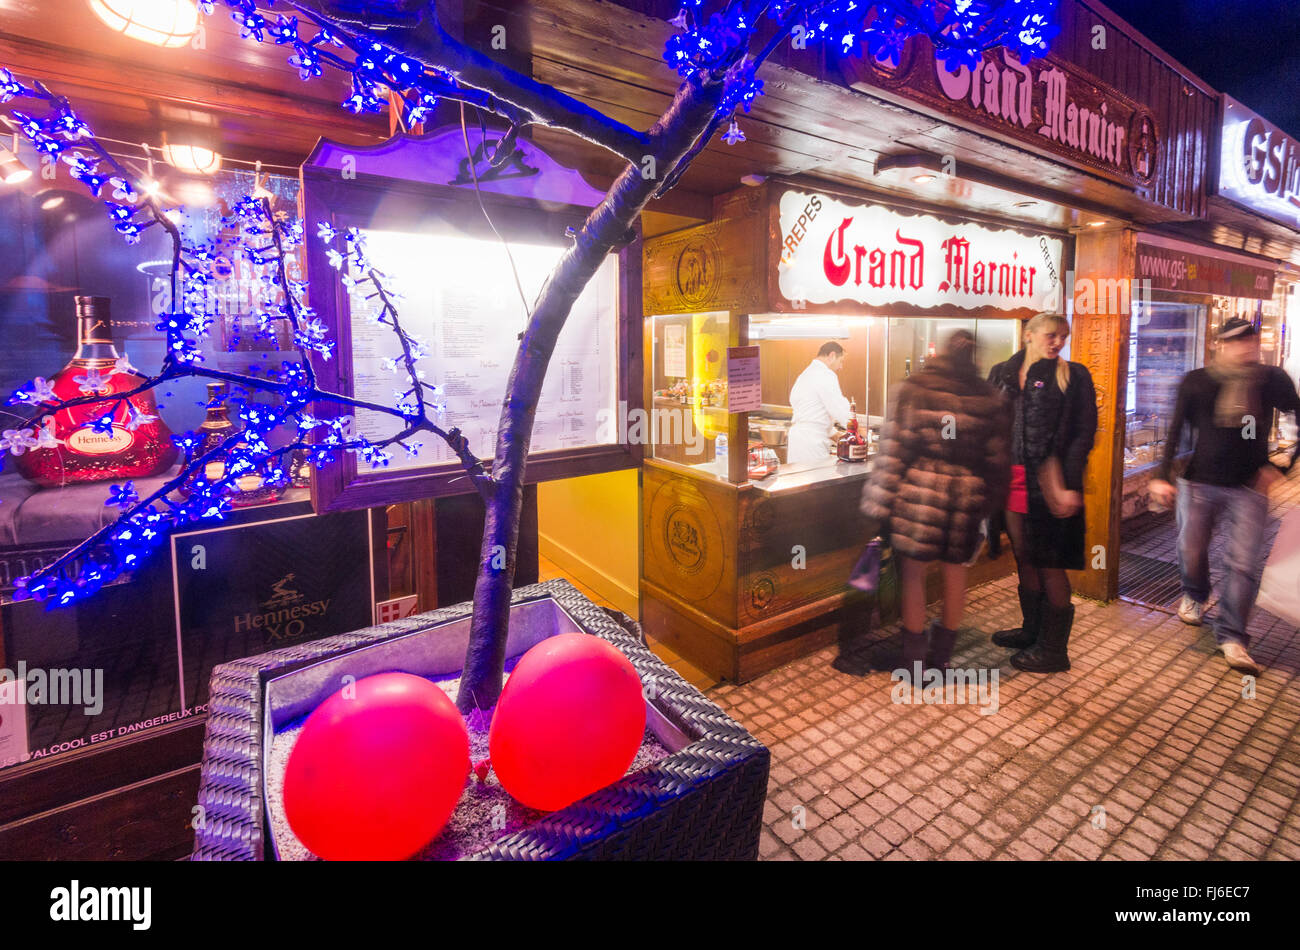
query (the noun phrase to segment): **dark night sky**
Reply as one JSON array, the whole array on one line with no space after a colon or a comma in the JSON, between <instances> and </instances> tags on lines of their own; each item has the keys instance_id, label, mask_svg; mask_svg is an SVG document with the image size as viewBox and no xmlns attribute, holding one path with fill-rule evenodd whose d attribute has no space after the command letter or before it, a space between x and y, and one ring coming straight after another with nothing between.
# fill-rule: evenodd
<instances>
[{"instance_id":1,"label":"dark night sky","mask_svg":"<svg viewBox=\"0 0 1300 950\"><path fill-rule=\"evenodd\" d=\"M1215 89L1227 93L1295 136L1300 138L1300 0L1100 0L1104 4Z\"/></svg>"}]
</instances>

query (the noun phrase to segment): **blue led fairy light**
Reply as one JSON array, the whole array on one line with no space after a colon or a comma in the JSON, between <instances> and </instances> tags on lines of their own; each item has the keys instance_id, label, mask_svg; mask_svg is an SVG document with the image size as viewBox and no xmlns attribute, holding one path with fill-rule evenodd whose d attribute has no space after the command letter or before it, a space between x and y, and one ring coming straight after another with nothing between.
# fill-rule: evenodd
<instances>
[{"instance_id":1,"label":"blue led fairy light","mask_svg":"<svg viewBox=\"0 0 1300 950\"><path fill-rule=\"evenodd\" d=\"M288 484L285 459L302 450L317 469L333 463L346 451L376 469L390 465L394 445L413 457L423 445L412 436L431 431L452 446L473 478L489 478L458 429L441 429L447 409L444 393L416 366L428 347L403 331L393 292L367 257L361 233L318 222L315 234L350 293L362 300L370 320L393 330L403 349L390 368L409 384L395 389L392 406L373 405L318 388L311 358L330 360L335 343L305 302L306 284L289 278L284 261L306 241L307 224L271 211L269 202L244 195L234 202L217 239L186 243L156 198L137 188L131 175L100 145L67 100L0 67L0 104L30 98L42 109L9 110L17 128L40 154L54 156L104 207L115 229L128 244L137 244L146 228L166 228L175 245L171 311L161 315L157 328L167 336L163 367L132 393L185 376L226 380L237 425L221 443L203 452L197 432L172 436L183 455L181 474L142 498L131 482L111 486L107 506L121 509L120 517L45 569L17 581L16 599L33 598L57 606L75 603L137 566L178 526L222 518L230 512L235 479L255 474L271 485ZM956 0L942 4L924 0L730 0L708 14L704 0L685 0L672 23L680 30L666 42L663 58L684 81L722 83L714 122L693 149L702 148L717 128L728 145L746 140L735 113L748 112L764 87L755 70L779 43L797 35L807 42L824 42L844 55L869 55L897 65L910 38L926 36L947 69L977 66L984 51L1002 45L1024 61L1045 55L1054 36L1057 0ZM459 85L450 74L420 65L359 28L356 36L335 29L293 0L197 0L204 15L227 7L245 39L282 46L303 81L318 78L328 66L350 74L350 94L341 106L356 113L380 112L392 101L408 127L424 123L443 96L484 105L519 126L536 120L505 103ZM202 368L202 346L214 321L213 291L236 260L246 263L256 277L258 334L271 339L287 324L301 361L286 361L264 375L228 373ZM42 415L75 405L110 404L94 424L109 432L125 394L106 395L88 378L84 396L60 402L40 377L12 394L10 405L26 404ZM377 442L352 434L353 415L319 418L307 410L320 403L387 413L403 421L401 432ZM0 448L16 453L47 445L53 435L37 426L3 431ZM763 13L777 26L762 50L750 53ZM356 14L401 12L394 3L356 1ZM128 403L120 423L130 428L148 421ZM272 448L277 436L288 432L288 445Z\"/></svg>"}]
</instances>

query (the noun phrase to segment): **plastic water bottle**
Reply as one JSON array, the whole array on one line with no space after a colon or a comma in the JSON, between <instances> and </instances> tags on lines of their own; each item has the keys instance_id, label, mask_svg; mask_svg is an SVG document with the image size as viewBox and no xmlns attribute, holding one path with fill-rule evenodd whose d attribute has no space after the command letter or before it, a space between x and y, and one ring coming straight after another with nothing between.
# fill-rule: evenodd
<instances>
[{"instance_id":1,"label":"plastic water bottle","mask_svg":"<svg viewBox=\"0 0 1300 950\"><path fill-rule=\"evenodd\" d=\"M715 470L718 475L725 478L728 473L728 440L725 433L720 433L715 439Z\"/></svg>"}]
</instances>

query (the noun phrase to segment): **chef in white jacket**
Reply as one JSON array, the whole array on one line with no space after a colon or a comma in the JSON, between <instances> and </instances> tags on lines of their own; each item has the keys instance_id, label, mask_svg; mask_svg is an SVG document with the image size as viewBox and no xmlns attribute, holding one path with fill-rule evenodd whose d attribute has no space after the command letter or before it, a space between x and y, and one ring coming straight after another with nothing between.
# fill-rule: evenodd
<instances>
[{"instance_id":1,"label":"chef in white jacket","mask_svg":"<svg viewBox=\"0 0 1300 950\"><path fill-rule=\"evenodd\" d=\"M790 399L793 412L787 447L787 461L791 463L803 463L829 460L832 429L835 423L846 424L850 415L850 402L841 392L838 375L844 363L845 349L838 343L831 341L821 345L817 355L795 381L790 393Z\"/></svg>"}]
</instances>

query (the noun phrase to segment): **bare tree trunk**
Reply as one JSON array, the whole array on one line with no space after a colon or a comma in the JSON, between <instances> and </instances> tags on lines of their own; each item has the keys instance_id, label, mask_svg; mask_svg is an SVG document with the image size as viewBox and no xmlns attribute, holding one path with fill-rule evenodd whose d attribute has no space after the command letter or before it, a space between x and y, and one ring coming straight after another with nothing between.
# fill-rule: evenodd
<instances>
[{"instance_id":1,"label":"bare tree trunk","mask_svg":"<svg viewBox=\"0 0 1300 950\"><path fill-rule=\"evenodd\" d=\"M650 132L646 158L654 158L654 169L647 178L641 165L631 163L614 183L603 202L594 209L541 290L517 353L502 409L486 513L469 644L464 665L458 704L463 712L494 706L501 692L526 461L531 442L537 405L556 342L574 303L607 256L616 247L626 243L626 236L655 190L708 127L722 97L721 81L702 86L685 83L664 115Z\"/></svg>"}]
</instances>

